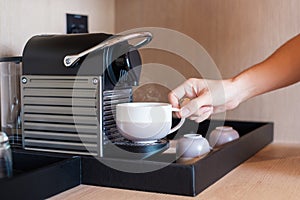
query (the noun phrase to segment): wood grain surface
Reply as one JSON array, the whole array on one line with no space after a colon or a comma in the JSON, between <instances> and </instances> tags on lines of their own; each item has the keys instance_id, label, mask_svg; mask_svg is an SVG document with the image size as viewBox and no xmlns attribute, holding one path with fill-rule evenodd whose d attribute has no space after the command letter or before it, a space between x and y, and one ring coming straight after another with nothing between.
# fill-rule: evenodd
<instances>
[{"instance_id":1,"label":"wood grain surface","mask_svg":"<svg viewBox=\"0 0 300 200\"><path fill-rule=\"evenodd\" d=\"M119 189L84 185L81 185L50 198L52 200L58 200L62 199L66 200L77 199L87 200L92 199L132 200L148 199L165 200L184 199L227 200L253 200L262 199L282 200L284 199L295 200L299 199L300 183L300 144L289 144L273 143L263 149L250 159L239 166L195 197L188 197L176 195L154 193L130 190Z\"/></svg>"}]
</instances>

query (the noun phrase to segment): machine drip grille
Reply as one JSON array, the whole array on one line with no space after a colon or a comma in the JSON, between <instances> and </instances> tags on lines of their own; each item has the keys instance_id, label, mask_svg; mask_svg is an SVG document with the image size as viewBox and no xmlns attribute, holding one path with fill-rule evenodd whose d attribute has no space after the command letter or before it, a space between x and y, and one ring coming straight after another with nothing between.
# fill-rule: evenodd
<instances>
[{"instance_id":1,"label":"machine drip grille","mask_svg":"<svg viewBox=\"0 0 300 200\"><path fill-rule=\"evenodd\" d=\"M115 120L116 106L116 105L120 103L124 103L132 101L132 89L123 89L119 90L114 90L104 91L103 94L103 124L104 140L103 144L106 145L110 142L114 143L117 142L121 142L125 141L125 138L118 132Z\"/></svg>"}]
</instances>

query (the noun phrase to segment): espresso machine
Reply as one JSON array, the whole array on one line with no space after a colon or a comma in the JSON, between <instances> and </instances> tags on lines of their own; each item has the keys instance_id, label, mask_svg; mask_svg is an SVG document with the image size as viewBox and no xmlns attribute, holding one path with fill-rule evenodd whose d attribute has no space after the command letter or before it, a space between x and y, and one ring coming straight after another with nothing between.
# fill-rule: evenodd
<instances>
[{"instance_id":1,"label":"espresso machine","mask_svg":"<svg viewBox=\"0 0 300 200\"><path fill-rule=\"evenodd\" d=\"M59 35L40 35L32 37L27 43L23 52L22 74L21 79L22 134L23 148L29 150L81 155L90 155L98 157L130 157L138 154L137 158L143 158L160 151L168 146L168 142L163 140L148 144L137 144L125 139L118 132L114 118L116 104L133 101L133 87L138 85L141 70L142 62L138 49L151 41L153 35L149 32L139 32L125 35L112 35L103 33ZM136 41L133 45L131 41Z\"/></svg>"}]
</instances>

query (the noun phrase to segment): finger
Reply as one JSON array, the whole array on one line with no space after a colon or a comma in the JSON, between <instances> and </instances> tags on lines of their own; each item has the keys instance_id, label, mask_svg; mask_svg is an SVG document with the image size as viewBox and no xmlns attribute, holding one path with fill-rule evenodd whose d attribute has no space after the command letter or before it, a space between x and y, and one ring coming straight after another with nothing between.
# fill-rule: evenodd
<instances>
[{"instance_id":1,"label":"finger","mask_svg":"<svg viewBox=\"0 0 300 200\"><path fill-rule=\"evenodd\" d=\"M225 106L221 105L222 106L215 106L214 109L214 113L218 113L225 112L227 110Z\"/></svg>"},{"instance_id":2,"label":"finger","mask_svg":"<svg viewBox=\"0 0 300 200\"><path fill-rule=\"evenodd\" d=\"M197 97L197 85L202 85L200 79L191 78L187 80L182 84L176 88L172 90L171 95L176 97L179 100L184 97L190 98L194 98Z\"/></svg>"},{"instance_id":3,"label":"finger","mask_svg":"<svg viewBox=\"0 0 300 200\"><path fill-rule=\"evenodd\" d=\"M181 106L179 104L180 98L177 97L176 92L175 94L172 90L168 95L168 101L171 103L172 107L178 108Z\"/></svg>"},{"instance_id":4,"label":"finger","mask_svg":"<svg viewBox=\"0 0 300 200\"><path fill-rule=\"evenodd\" d=\"M199 123L205 120L210 117L213 112L213 107L209 106L210 107L202 107L197 115L193 115L190 117L188 118L190 119L197 122L198 123Z\"/></svg>"},{"instance_id":5,"label":"finger","mask_svg":"<svg viewBox=\"0 0 300 200\"><path fill-rule=\"evenodd\" d=\"M178 113L180 112L173 112L172 116L175 118L181 118L180 114Z\"/></svg>"},{"instance_id":6,"label":"finger","mask_svg":"<svg viewBox=\"0 0 300 200\"><path fill-rule=\"evenodd\" d=\"M204 106L200 108L197 112L193 113L190 117L196 118L195 119L208 112L212 114L213 112L214 114L214 108L211 106Z\"/></svg>"},{"instance_id":7,"label":"finger","mask_svg":"<svg viewBox=\"0 0 300 200\"><path fill-rule=\"evenodd\" d=\"M177 98L178 100L178 102L181 98L185 97L187 92L186 93L186 88L190 87L189 86L185 81L184 83L171 91L171 95Z\"/></svg>"},{"instance_id":8,"label":"finger","mask_svg":"<svg viewBox=\"0 0 300 200\"><path fill-rule=\"evenodd\" d=\"M210 110L209 110L205 112L199 117L195 120L198 124L199 123L209 118L213 112L213 110L211 106Z\"/></svg>"},{"instance_id":9,"label":"finger","mask_svg":"<svg viewBox=\"0 0 300 200\"><path fill-rule=\"evenodd\" d=\"M183 98L179 100L178 105L179 103L179 108L180 108L187 104L187 103L191 100L187 98ZM178 112L174 112L173 115L173 117L180 118L181 117L179 113ZM174 107L177 107L173 105L171 105ZM175 103L177 103L176 101Z\"/></svg>"},{"instance_id":10,"label":"finger","mask_svg":"<svg viewBox=\"0 0 300 200\"><path fill-rule=\"evenodd\" d=\"M204 109L208 106L209 107L211 106L210 99L209 97L208 99L208 95L203 95L203 96L195 98L189 101L186 105L182 107L180 113L181 117L185 117L185 118L190 116L194 114L198 115L196 114L203 111L200 110L201 106L203 110Z\"/></svg>"},{"instance_id":11,"label":"finger","mask_svg":"<svg viewBox=\"0 0 300 200\"><path fill-rule=\"evenodd\" d=\"M211 116L212 112L207 112L205 113L199 117L195 120L198 124L199 123L207 119Z\"/></svg>"}]
</instances>

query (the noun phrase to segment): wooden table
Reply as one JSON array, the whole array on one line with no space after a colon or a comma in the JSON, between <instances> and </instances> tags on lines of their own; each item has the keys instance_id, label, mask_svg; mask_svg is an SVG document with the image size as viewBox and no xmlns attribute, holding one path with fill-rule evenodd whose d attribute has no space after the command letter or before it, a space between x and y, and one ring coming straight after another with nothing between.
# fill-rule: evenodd
<instances>
[{"instance_id":1,"label":"wooden table","mask_svg":"<svg viewBox=\"0 0 300 200\"><path fill-rule=\"evenodd\" d=\"M55 196L51 198L51 200L70 199L82 199L86 200L90 199L121 200L127 200L152 199L161 200L202 199L243 200L247 199L260 200L264 199L269 200L283 199L285 200L300 199L300 144L288 144L272 143L263 149L250 159L233 170L214 184L195 197L188 197L176 195L163 194L147 192L120 189L82 185L76 187Z\"/></svg>"}]
</instances>

